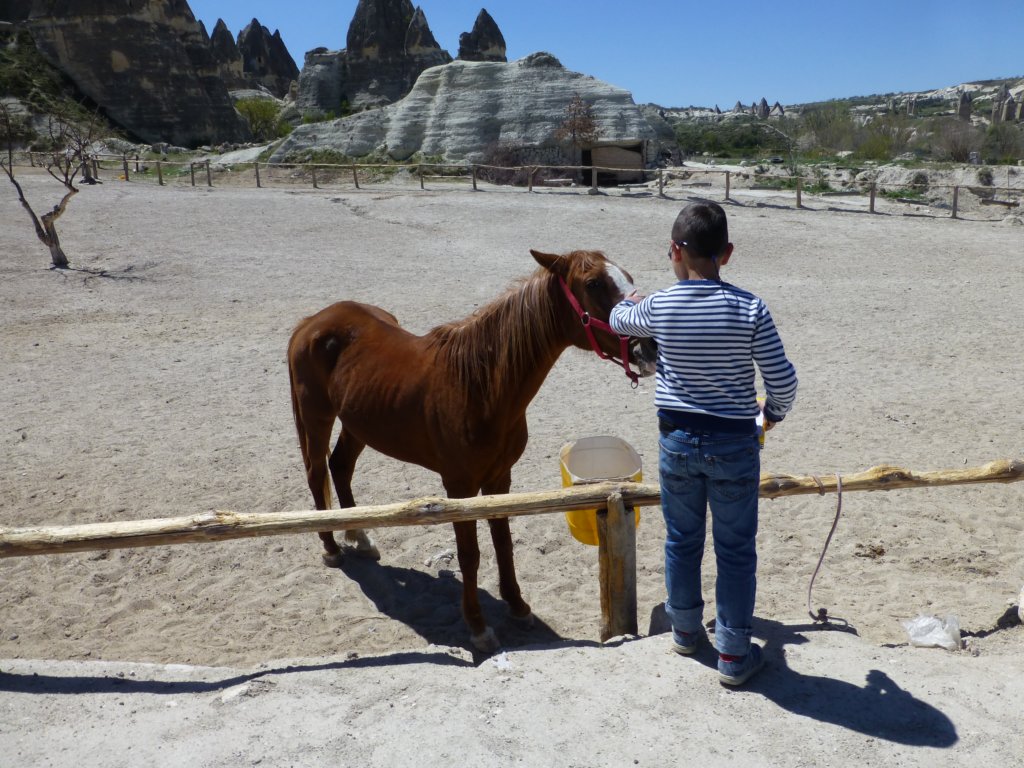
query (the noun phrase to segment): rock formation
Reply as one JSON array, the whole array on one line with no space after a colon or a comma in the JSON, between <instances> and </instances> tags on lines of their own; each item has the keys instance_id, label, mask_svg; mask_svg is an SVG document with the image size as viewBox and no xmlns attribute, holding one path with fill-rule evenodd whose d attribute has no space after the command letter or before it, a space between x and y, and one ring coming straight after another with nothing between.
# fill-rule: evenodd
<instances>
[{"instance_id":1,"label":"rock formation","mask_svg":"<svg viewBox=\"0 0 1024 768\"><path fill-rule=\"evenodd\" d=\"M248 137L248 130L234 109L205 28L194 17L186 0L27 0L18 10L42 55L69 78L83 95L102 108L108 118L135 136L149 143L164 142L186 146L243 140Z\"/></svg>"},{"instance_id":2,"label":"rock formation","mask_svg":"<svg viewBox=\"0 0 1024 768\"><path fill-rule=\"evenodd\" d=\"M966 91L962 91L959 93L956 110L957 117L962 120L969 121L971 116L972 95Z\"/></svg>"},{"instance_id":3,"label":"rock formation","mask_svg":"<svg viewBox=\"0 0 1024 768\"><path fill-rule=\"evenodd\" d=\"M229 89L240 88L249 85L244 80L242 58L234 37L223 20L219 18L210 37L212 53L215 61L221 69L223 78Z\"/></svg>"},{"instance_id":4,"label":"rock formation","mask_svg":"<svg viewBox=\"0 0 1024 768\"><path fill-rule=\"evenodd\" d=\"M993 124L1001 122L1003 117L1003 108L1007 98L1010 96L1007 87L1004 83L994 96L990 119Z\"/></svg>"},{"instance_id":5,"label":"rock formation","mask_svg":"<svg viewBox=\"0 0 1024 768\"><path fill-rule=\"evenodd\" d=\"M507 62L506 53L506 44L502 34L496 23L484 8L480 10L471 32L460 34L458 59L468 61L488 61Z\"/></svg>"},{"instance_id":6,"label":"rock formation","mask_svg":"<svg viewBox=\"0 0 1024 768\"><path fill-rule=\"evenodd\" d=\"M571 99L577 95L590 105L601 134L599 145L631 148L648 163L660 153L656 135L627 91L587 76L567 70L548 53L538 53L510 63L457 61L423 71L408 96L390 105L326 123L298 126L274 154L272 161L282 161L291 154L314 148L330 148L350 157L383 155L403 161L415 154L440 155L450 160L480 161L497 145L517 148L537 162L566 162L566 149L554 137Z\"/></svg>"},{"instance_id":7,"label":"rock formation","mask_svg":"<svg viewBox=\"0 0 1024 768\"><path fill-rule=\"evenodd\" d=\"M439 46L430 30L425 14L408 0L360 0L348 30L345 50L335 51L319 48L307 52L299 79L297 106L300 112L343 113L392 103L409 93L418 76L426 69L451 62L452 56ZM505 41L495 21L482 9L471 32L460 37L460 58L464 60L505 62Z\"/></svg>"},{"instance_id":8,"label":"rock formation","mask_svg":"<svg viewBox=\"0 0 1024 768\"><path fill-rule=\"evenodd\" d=\"M237 47L242 63L242 70L250 86L261 85L281 99L288 94L291 83L299 78L299 70L287 49L278 30L271 34L268 28L261 25L255 17L238 35Z\"/></svg>"}]
</instances>

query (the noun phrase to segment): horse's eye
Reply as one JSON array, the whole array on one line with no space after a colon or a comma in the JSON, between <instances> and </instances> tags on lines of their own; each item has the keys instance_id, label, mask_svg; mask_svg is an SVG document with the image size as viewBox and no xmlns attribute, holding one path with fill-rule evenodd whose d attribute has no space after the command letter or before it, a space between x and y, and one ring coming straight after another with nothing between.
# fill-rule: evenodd
<instances>
[{"instance_id":1,"label":"horse's eye","mask_svg":"<svg viewBox=\"0 0 1024 768\"><path fill-rule=\"evenodd\" d=\"M603 282L598 279L589 279L585 284L586 289L590 292L596 292L600 290L603 286Z\"/></svg>"}]
</instances>

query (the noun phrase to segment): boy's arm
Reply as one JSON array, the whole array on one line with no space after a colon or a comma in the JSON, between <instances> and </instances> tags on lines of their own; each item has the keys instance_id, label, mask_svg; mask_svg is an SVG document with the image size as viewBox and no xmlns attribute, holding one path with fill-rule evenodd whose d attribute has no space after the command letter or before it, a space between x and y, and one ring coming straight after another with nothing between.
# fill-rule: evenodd
<instances>
[{"instance_id":1,"label":"boy's arm","mask_svg":"<svg viewBox=\"0 0 1024 768\"><path fill-rule=\"evenodd\" d=\"M793 364L788 360L781 340L767 307L763 305L755 328L752 346L753 358L759 369L766 388L766 400L762 408L767 428L784 419L795 401L798 382Z\"/></svg>"},{"instance_id":2,"label":"boy's arm","mask_svg":"<svg viewBox=\"0 0 1024 768\"><path fill-rule=\"evenodd\" d=\"M636 337L653 337L653 331L651 319L652 303L652 296L642 296L635 291L612 308L609 318L609 324L616 333Z\"/></svg>"}]
</instances>

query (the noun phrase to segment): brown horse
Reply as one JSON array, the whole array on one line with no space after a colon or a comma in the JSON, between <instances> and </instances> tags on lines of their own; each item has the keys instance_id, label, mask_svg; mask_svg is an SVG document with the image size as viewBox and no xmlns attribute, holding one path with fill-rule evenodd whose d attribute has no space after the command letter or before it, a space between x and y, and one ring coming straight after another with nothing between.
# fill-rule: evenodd
<instances>
[{"instance_id":1,"label":"brown horse","mask_svg":"<svg viewBox=\"0 0 1024 768\"><path fill-rule=\"evenodd\" d=\"M577 251L561 256L530 251L541 268L468 318L440 326L419 337L403 330L393 316L378 307L354 302L339 302L300 322L289 340L288 356L293 410L308 481L318 511L331 506L328 467L342 508L356 506L350 487L356 461L365 445L402 461L415 463L439 474L450 498L509 492L512 468L527 445L526 409L563 350L570 346L593 350L620 363L636 382L628 363L635 362L645 376L653 372L656 352L650 342L617 337L605 324L612 307L632 290L632 278L599 252ZM499 648L495 633L485 624L477 594L479 555L475 521L454 523L458 557L463 579L462 611L476 648L489 652ZM508 518L488 520L496 554L500 592L514 618L532 622L531 608L522 598L515 574ZM347 552L379 559L379 552L362 530L345 531ZM326 565L339 566L343 554L330 531L320 533ZM340 437L327 459L334 420L341 420ZM595 326L606 333L592 333Z\"/></svg>"}]
</instances>

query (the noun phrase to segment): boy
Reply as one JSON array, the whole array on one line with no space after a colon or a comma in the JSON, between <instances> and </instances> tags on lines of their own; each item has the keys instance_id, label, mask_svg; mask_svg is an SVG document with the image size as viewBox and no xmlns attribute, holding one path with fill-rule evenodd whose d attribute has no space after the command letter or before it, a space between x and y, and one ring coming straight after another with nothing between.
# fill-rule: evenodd
<instances>
[{"instance_id":1,"label":"boy","mask_svg":"<svg viewBox=\"0 0 1024 768\"><path fill-rule=\"evenodd\" d=\"M720 269L729 262L732 252L724 209L712 202L699 202L684 207L673 224L669 258L678 283L646 297L633 293L613 308L609 323L616 332L638 337L653 337L658 345L655 402L658 412L660 436L659 470L662 508L666 525L666 610L673 627L673 650L686 655L695 653L704 635L702 623L701 564L706 532L706 507L710 504L717 567L715 640L720 683L741 686L763 666L762 648L750 641L756 586L756 538L760 464L756 422L759 411L755 387L755 363L765 384L766 400L761 408L766 431L782 420L794 402L798 382L767 307L761 299L720 279Z\"/></svg>"}]
</instances>

